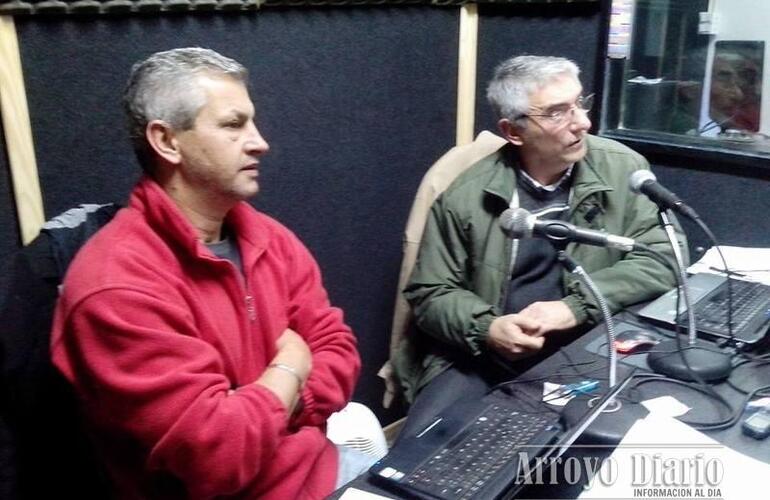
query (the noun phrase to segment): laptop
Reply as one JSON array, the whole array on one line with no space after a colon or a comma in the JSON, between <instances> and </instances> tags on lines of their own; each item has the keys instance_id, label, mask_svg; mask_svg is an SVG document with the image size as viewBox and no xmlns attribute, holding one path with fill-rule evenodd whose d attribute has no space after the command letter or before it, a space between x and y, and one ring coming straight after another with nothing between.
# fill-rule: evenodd
<instances>
[{"instance_id":1,"label":"laptop","mask_svg":"<svg viewBox=\"0 0 770 500\"><path fill-rule=\"evenodd\" d=\"M727 314L728 298L726 277L708 273L698 273L687 277L687 285L694 311L697 331L707 337L730 339L730 333L727 327ZM733 329L732 334L735 341L751 345L755 344L764 337L770 323L770 286L758 283L735 279L731 279L733 309L732 320ZM638 314L645 319L672 329L675 325L677 289L674 288L640 310ZM687 311L683 296L680 301L679 320L681 325L687 326Z\"/></svg>"},{"instance_id":2,"label":"laptop","mask_svg":"<svg viewBox=\"0 0 770 500\"><path fill-rule=\"evenodd\" d=\"M630 374L610 391L606 391L575 425L565 430L558 413L549 411L529 412L521 410L522 403L511 397L488 396L479 401L459 401L437 415L430 424L413 436L403 440L369 470L372 480L384 488L409 498L455 500L485 500L514 498L537 472L564 453L631 379ZM520 426L522 422L531 424L535 424ZM487 467L491 463L491 473Z\"/></svg>"}]
</instances>

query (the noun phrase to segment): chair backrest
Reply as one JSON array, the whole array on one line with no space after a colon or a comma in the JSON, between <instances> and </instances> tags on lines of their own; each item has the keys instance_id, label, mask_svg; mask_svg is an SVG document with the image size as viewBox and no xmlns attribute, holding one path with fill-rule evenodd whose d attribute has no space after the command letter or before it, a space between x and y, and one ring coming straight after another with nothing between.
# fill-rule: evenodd
<instances>
[{"instance_id":1,"label":"chair backrest","mask_svg":"<svg viewBox=\"0 0 770 500\"><path fill-rule=\"evenodd\" d=\"M422 179L409 214L402 244L403 255L391 330L390 347L390 359L396 355L407 332L412 319L410 307L404 298L402 292L410 276L416 259L428 213L433 203L444 190L463 172L483 158L497 151L506 144L506 140L488 131L482 131L472 143L452 148L431 166ZM380 370L378 375L385 380L386 387L383 404L387 409L399 392L399 383L390 360Z\"/></svg>"},{"instance_id":2,"label":"chair backrest","mask_svg":"<svg viewBox=\"0 0 770 500\"><path fill-rule=\"evenodd\" d=\"M94 456L86 434L82 428L74 396L69 385L51 363L49 346L50 332L59 286L70 262L80 247L100 228L114 216L119 207L114 204L102 205L84 205L68 211L46 223L38 238L18 252L6 266L9 284L0 313L0 363L0 431L2 451L0 456L1 498L105 498L109 496L106 475Z\"/></svg>"}]
</instances>

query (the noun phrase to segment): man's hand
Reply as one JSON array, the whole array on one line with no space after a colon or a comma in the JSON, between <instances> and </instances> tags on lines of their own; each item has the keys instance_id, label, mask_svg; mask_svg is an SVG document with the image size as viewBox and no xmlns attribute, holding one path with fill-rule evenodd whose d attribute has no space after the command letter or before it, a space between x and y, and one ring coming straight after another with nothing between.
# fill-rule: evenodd
<instances>
[{"instance_id":1,"label":"man's hand","mask_svg":"<svg viewBox=\"0 0 770 500\"><path fill-rule=\"evenodd\" d=\"M487 344L506 359L513 361L526 357L538 351L542 348L544 340L540 326L536 320L520 314L509 314L497 318L490 324Z\"/></svg>"},{"instance_id":2,"label":"man's hand","mask_svg":"<svg viewBox=\"0 0 770 500\"><path fill-rule=\"evenodd\" d=\"M542 335L552 331L560 331L569 329L577 325L576 318L568 306L562 300L554 301L534 302L519 312L520 315L529 319L539 326Z\"/></svg>"}]
</instances>

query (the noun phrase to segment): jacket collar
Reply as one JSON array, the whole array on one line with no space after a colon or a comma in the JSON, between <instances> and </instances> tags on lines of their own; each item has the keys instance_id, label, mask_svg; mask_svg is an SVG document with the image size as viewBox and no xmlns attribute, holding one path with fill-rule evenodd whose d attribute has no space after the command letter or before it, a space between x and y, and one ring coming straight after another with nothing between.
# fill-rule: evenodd
<instances>
[{"instance_id":1,"label":"jacket collar","mask_svg":"<svg viewBox=\"0 0 770 500\"><path fill-rule=\"evenodd\" d=\"M176 204L157 182L148 176L143 176L135 187L131 194L128 205L143 214L154 231L171 246L181 250L192 257L211 259L214 254L200 241L196 230ZM225 221L235 235L237 240L245 242L252 248L248 255L242 255L245 266L268 247L270 229L255 209L245 202L240 202L228 212ZM240 245L242 252L244 245Z\"/></svg>"},{"instance_id":2,"label":"jacket collar","mask_svg":"<svg viewBox=\"0 0 770 500\"><path fill-rule=\"evenodd\" d=\"M507 144L493 155L492 159L497 165L484 190L491 195L501 198L507 203L512 199L514 189L516 185L516 171L515 167L518 163L517 147ZM591 152L593 138L590 134L587 138L587 146L588 150L584 158L576 163L573 170L572 198L577 205L589 196L596 193L612 191L612 187L603 180L594 167Z\"/></svg>"},{"instance_id":3,"label":"jacket collar","mask_svg":"<svg viewBox=\"0 0 770 500\"><path fill-rule=\"evenodd\" d=\"M595 140L594 136L587 135L587 151L585 156L577 163L576 168L577 172L573 184L573 188L575 192L584 197L597 192L609 192L614 190L602 177L599 173L594 164L595 159L592 153L592 146ZM581 201L576 199L577 202Z\"/></svg>"}]
</instances>

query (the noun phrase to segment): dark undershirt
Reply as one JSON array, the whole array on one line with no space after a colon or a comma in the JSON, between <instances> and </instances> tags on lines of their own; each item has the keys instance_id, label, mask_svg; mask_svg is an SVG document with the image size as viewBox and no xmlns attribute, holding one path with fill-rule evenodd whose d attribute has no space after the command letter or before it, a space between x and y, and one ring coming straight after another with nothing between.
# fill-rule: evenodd
<instances>
[{"instance_id":1,"label":"dark undershirt","mask_svg":"<svg viewBox=\"0 0 770 500\"><path fill-rule=\"evenodd\" d=\"M222 239L221 241L214 243L205 243L206 246L216 257L228 260L233 263L240 272L243 273L242 261L239 249L234 240L223 228Z\"/></svg>"},{"instance_id":2,"label":"dark undershirt","mask_svg":"<svg viewBox=\"0 0 770 500\"><path fill-rule=\"evenodd\" d=\"M533 302L559 300L563 298L562 269L557 260L557 251L550 242L537 238L525 238L518 240L518 248L504 308L505 314L518 312ZM565 220L567 216L571 178L566 179L556 190L550 191L536 186L524 176L518 175L519 182L517 188L520 206L540 219L557 220Z\"/></svg>"}]
</instances>

